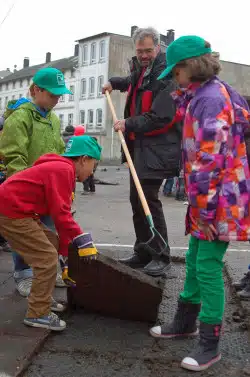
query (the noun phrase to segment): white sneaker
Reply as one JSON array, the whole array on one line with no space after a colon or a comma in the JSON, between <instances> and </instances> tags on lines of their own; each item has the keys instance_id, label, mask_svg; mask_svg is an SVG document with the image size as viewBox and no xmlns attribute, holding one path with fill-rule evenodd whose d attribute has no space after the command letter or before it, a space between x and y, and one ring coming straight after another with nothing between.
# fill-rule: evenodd
<instances>
[{"instance_id":1,"label":"white sneaker","mask_svg":"<svg viewBox=\"0 0 250 377\"><path fill-rule=\"evenodd\" d=\"M65 288L66 286L66 285L63 280L60 272L58 273L57 274L56 280L55 287L60 288Z\"/></svg>"},{"instance_id":2,"label":"white sneaker","mask_svg":"<svg viewBox=\"0 0 250 377\"><path fill-rule=\"evenodd\" d=\"M66 310L66 306L58 302L52 297L51 306L51 311L56 312L64 312Z\"/></svg>"},{"instance_id":3,"label":"white sneaker","mask_svg":"<svg viewBox=\"0 0 250 377\"><path fill-rule=\"evenodd\" d=\"M66 325L65 321L61 320L60 319L56 314L51 312L49 315L40 317L41 318L24 318L24 322L27 326L43 328L48 329L55 331L61 331L65 329Z\"/></svg>"},{"instance_id":4,"label":"white sneaker","mask_svg":"<svg viewBox=\"0 0 250 377\"><path fill-rule=\"evenodd\" d=\"M16 284L16 288L19 294L23 297L28 297L30 293L32 284L32 278L30 277L31 278L26 278L22 279L18 282Z\"/></svg>"},{"instance_id":5,"label":"white sneaker","mask_svg":"<svg viewBox=\"0 0 250 377\"><path fill-rule=\"evenodd\" d=\"M189 205L188 201L185 201L183 204L187 206Z\"/></svg>"}]
</instances>

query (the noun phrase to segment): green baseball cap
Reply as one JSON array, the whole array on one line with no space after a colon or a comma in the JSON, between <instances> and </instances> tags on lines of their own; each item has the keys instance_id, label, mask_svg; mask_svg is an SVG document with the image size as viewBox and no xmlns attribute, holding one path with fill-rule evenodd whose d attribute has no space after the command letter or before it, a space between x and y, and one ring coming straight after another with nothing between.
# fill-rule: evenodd
<instances>
[{"instance_id":1,"label":"green baseball cap","mask_svg":"<svg viewBox=\"0 0 250 377\"><path fill-rule=\"evenodd\" d=\"M196 36L182 36L174 41L167 47L166 51L166 55L167 67L161 74L158 78L158 80L165 78L169 74L170 74L173 69L177 64L183 60L207 54L212 52L211 48L205 46L206 42L203 38Z\"/></svg>"},{"instance_id":2,"label":"green baseball cap","mask_svg":"<svg viewBox=\"0 0 250 377\"><path fill-rule=\"evenodd\" d=\"M102 147L99 145L96 139L90 136L86 135L81 135L83 136L73 136L73 137L69 139L68 144L67 142L65 153L61 156L66 157L74 157L87 156L97 160L100 160L101 156Z\"/></svg>"},{"instance_id":3,"label":"green baseball cap","mask_svg":"<svg viewBox=\"0 0 250 377\"><path fill-rule=\"evenodd\" d=\"M36 73L33 78L33 83L39 87L53 94L53 95L60 96L64 94L72 94L70 90L66 87L63 73L59 70L55 68L49 67L45 68L43 68L36 72Z\"/></svg>"}]
</instances>

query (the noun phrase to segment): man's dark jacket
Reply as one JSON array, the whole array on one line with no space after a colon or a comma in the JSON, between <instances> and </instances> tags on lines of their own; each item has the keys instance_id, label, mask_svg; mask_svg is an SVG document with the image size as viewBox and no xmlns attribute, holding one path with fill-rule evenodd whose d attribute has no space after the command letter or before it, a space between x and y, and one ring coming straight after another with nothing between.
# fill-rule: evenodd
<instances>
[{"instance_id":1,"label":"man's dark jacket","mask_svg":"<svg viewBox=\"0 0 250 377\"><path fill-rule=\"evenodd\" d=\"M160 74L166 67L166 57L164 53L159 53L154 61L152 67L145 72L142 84L138 89L136 98L135 115L131 117L130 110L133 92L139 79L142 68L139 65L135 56L132 60L130 76L124 78L116 77L111 78L110 81L113 89L128 93L124 116L126 120L126 127L125 138L132 156L138 176L142 179L162 179L175 176L178 176L180 166L181 150L181 125L176 123L166 131L166 125L169 125L175 116L175 107L174 102L170 94L175 88L172 80L168 79L158 81L157 79ZM135 134L135 140L132 140L131 133ZM125 161L124 154L123 156L123 162Z\"/></svg>"}]
</instances>

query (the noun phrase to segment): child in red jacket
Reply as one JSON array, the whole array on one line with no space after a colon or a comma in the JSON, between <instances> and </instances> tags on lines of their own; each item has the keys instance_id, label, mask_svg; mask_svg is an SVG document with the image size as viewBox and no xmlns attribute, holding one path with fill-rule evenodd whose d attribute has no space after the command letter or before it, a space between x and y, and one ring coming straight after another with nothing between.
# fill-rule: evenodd
<instances>
[{"instance_id":1,"label":"child in red jacket","mask_svg":"<svg viewBox=\"0 0 250 377\"><path fill-rule=\"evenodd\" d=\"M88 255L87 249L91 249L93 254L97 253L90 234L84 232L74 220L71 214L72 193L74 189L76 179L82 183L92 172L96 161L100 159L101 148L95 139L89 136L77 136L70 139L67 145L65 153L61 156L54 154L47 154L39 158L32 167L13 175L0 186L0 232L9 243L13 249L17 251L33 269L34 277L30 294L28 309L24 323L29 326L46 328L57 331L61 331L66 327L66 323L58 318L58 316L50 311L51 299L57 272L57 251L61 256L63 267L63 277L66 282L71 282L67 274L67 260L68 246L71 242L79 248L84 249ZM60 239L40 222L39 216L50 215L54 222Z\"/></svg>"}]
</instances>

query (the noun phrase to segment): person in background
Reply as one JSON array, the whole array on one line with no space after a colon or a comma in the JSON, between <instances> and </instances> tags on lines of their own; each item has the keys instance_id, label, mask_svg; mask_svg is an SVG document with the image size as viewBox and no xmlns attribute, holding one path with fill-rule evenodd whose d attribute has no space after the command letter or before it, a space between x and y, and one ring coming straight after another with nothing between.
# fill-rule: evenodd
<instances>
[{"instance_id":1,"label":"person in background","mask_svg":"<svg viewBox=\"0 0 250 377\"><path fill-rule=\"evenodd\" d=\"M163 187L163 195L167 197L171 197L173 189L175 182L175 177L171 177L171 178L166 179L165 183Z\"/></svg>"},{"instance_id":2,"label":"person in background","mask_svg":"<svg viewBox=\"0 0 250 377\"><path fill-rule=\"evenodd\" d=\"M85 127L83 125L79 125L75 127L74 130L74 136L81 136L85 134Z\"/></svg>"},{"instance_id":3,"label":"person in background","mask_svg":"<svg viewBox=\"0 0 250 377\"><path fill-rule=\"evenodd\" d=\"M81 195L88 195L90 193L94 194L96 190L95 187L95 180L94 175L98 165L98 161L97 161L94 166L93 172L89 176L83 183L83 193L82 191ZM97 138L95 137L94 138L97 142Z\"/></svg>"},{"instance_id":4,"label":"person in background","mask_svg":"<svg viewBox=\"0 0 250 377\"><path fill-rule=\"evenodd\" d=\"M68 140L74 135L75 130L74 126L70 125L67 125L65 129L62 134L62 138L65 144L67 144Z\"/></svg>"},{"instance_id":5,"label":"person in background","mask_svg":"<svg viewBox=\"0 0 250 377\"><path fill-rule=\"evenodd\" d=\"M250 176L245 139L245 130L249 128L250 113L246 100L231 87L216 76L220 70L220 63L217 55L212 52L211 45L199 36L184 36L177 39L169 45L166 52L168 66L159 78L171 74L180 87L173 96L177 105L177 109L184 117L183 134L183 160L186 190L189 204L186 217L186 234L190 234L189 249L186 255L186 277L183 291L180 293L176 312L172 322L153 327L150 332L153 337L172 338L194 336L199 336L199 344L182 360L181 367L194 371L203 371L222 358L219 345L225 306L225 296L223 274L223 259L230 241L248 241L250 236ZM198 331L196 321L199 315L200 327Z\"/></svg>"},{"instance_id":6,"label":"person in background","mask_svg":"<svg viewBox=\"0 0 250 377\"><path fill-rule=\"evenodd\" d=\"M185 204L186 198L185 189L184 174L184 170L183 167L180 171L179 177L177 179L176 192L175 199L178 201L183 201Z\"/></svg>"},{"instance_id":7,"label":"person in background","mask_svg":"<svg viewBox=\"0 0 250 377\"><path fill-rule=\"evenodd\" d=\"M60 135L60 122L56 114L52 111L58 102L61 95L71 92L66 88L63 74L59 69L49 67L38 70L33 78L33 82L30 88L30 92L32 99L22 98L16 101L11 101L8 105L4 115L5 120L4 124L4 128L0 138L0 154L3 158L7 171L7 178L18 172L28 168L41 156L47 153L53 153L62 154L65 148L65 145ZM27 297L30 293L33 275L32 270L28 264L24 262L22 256L13 251L14 269L14 276L17 290L22 296ZM48 216L43 216L41 219L44 225L54 231L55 229L52 219ZM53 304L55 310L62 311L62 305L55 302ZM64 286L60 275L58 273L57 286ZM34 251L36 246L34 243ZM51 187L52 192L54 187Z\"/></svg>"}]
</instances>

